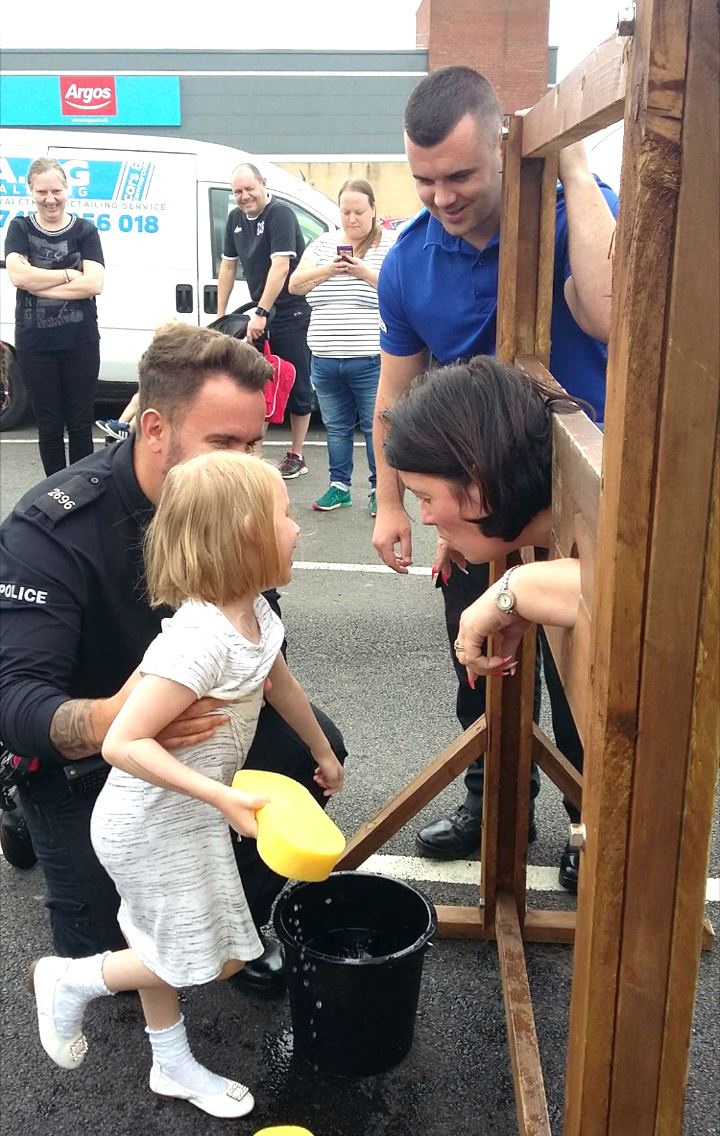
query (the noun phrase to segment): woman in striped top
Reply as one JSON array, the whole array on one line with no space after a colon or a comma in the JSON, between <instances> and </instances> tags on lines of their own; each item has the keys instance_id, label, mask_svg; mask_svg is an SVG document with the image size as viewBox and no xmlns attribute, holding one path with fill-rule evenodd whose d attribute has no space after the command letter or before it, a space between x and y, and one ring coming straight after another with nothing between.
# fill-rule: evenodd
<instances>
[{"instance_id":1,"label":"woman in striped top","mask_svg":"<svg viewBox=\"0 0 720 1136\"><path fill-rule=\"evenodd\" d=\"M308 341L313 357L311 376L327 432L330 473L330 487L312 507L323 512L350 506L353 466L353 439L356 420L365 437L370 475L370 513L375 516L376 473L372 439L372 423L380 369L379 324L377 285L380 267L397 234L379 226L373 188L363 179L350 179L343 184L338 195L343 233L326 233L309 245L289 283L289 292L306 296L312 310Z\"/></svg>"}]
</instances>

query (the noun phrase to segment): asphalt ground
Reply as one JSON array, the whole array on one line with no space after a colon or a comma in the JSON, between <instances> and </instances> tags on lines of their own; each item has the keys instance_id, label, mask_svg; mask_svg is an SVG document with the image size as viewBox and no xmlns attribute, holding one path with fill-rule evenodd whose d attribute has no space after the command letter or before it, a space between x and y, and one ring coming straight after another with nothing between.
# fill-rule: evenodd
<instances>
[{"instance_id":1,"label":"asphalt ground","mask_svg":"<svg viewBox=\"0 0 720 1136\"><path fill-rule=\"evenodd\" d=\"M146 1087L151 1059L136 996L99 1000L85 1018L91 1050L81 1069L68 1074L54 1067L41 1050L24 976L30 959L51 951L40 870L21 873L0 862L3 1046L0 1131L8 1136L74 1136L79 1132L102 1136L247 1133L275 1124L303 1125L315 1136L513 1136L517 1130L496 947L492 944L437 940L426 954L414 1043L408 1059L387 1074L355 1080L331 1077L294 1057L288 1000L260 1001L221 983L195 988L182 994L193 1050L209 1067L250 1085L258 1103L252 1117L231 1123L212 1119L186 1104L155 1098ZM440 598L426 573L406 577L358 568L379 565L372 547L364 450L357 446L353 508L320 515L309 507L328 484L323 429L312 428L306 453L310 473L288 484L295 515L302 527L294 577L282 600L292 667L307 693L341 725L349 751L346 790L330 804L330 813L348 836L458 733L454 712L454 677L449 660ZM553 1132L560 1134L572 952L567 946L527 944L526 953ZM718 990L720 949L702 956L684 1129L686 1136L720 1135ZM453 785L382 849L394 871L417 884L435 903L473 904L478 893L468 864L440 866L437 879L426 880L426 864L414 858L414 835L419 825L451 810L462 798L462 787ZM539 840L529 848L529 880L546 890L529 892L530 905L565 909L575 902L553 882L568 826L556 789L544 779L538 809ZM31 426L0 438L0 514L4 517L16 499L43 476ZM434 548L432 532L415 527L415 565L429 569ZM266 456L282 458L287 433L274 427ZM716 822L709 876L720 876ZM709 903L706 911L717 926L720 904ZM341 570L307 565L346 565Z\"/></svg>"}]
</instances>

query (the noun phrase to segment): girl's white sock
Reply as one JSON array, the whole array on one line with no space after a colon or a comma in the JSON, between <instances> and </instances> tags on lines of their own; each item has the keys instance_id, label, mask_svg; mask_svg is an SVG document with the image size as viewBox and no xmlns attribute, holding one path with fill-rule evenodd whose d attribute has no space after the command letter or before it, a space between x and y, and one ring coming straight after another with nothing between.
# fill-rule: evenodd
<instances>
[{"instance_id":1,"label":"girl's white sock","mask_svg":"<svg viewBox=\"0 0 720 1136\"><path fill-rule=\"evenodd\" d=\"M152 1030L146 1027L152 1048L154 1061L158 1064L167 1077L182 1087L200 1095L212 1095L223 1094L227 1091L228 1080L211 1072L195 1059L190 1049L185 1028L183 1015L176 1024L168 1028L160 1030Z\"/></svg>"},{"instance_id":2,"label":"girl's white sock","mask_svg":"<svg viewBox=\"0 0 720 1136\"><path fill-rule=\"evenodd\" d=\"M58 1032L62 1038L72 1038L80 1031L85 1010L89 1002L98 997L112 994L105 984L103 977L103 962L109 951L89 957L69 960L64 976L56 984L53 1001L53 1015Z\"/></svg>"}]
</instances>

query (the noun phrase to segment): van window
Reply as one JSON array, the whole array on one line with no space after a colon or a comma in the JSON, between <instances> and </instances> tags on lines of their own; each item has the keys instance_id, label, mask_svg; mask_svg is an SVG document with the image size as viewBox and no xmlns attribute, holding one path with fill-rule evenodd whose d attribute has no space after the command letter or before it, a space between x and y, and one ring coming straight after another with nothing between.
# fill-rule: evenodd
<instances>
[{"instance_id":1,"label":"van window","mask_svg":"<svg viewBox=\"0 0 720 1136\"><path fill-rule=\"evenodd\" d=\"M210 188L210 211L212 246L213 276L217 279L221 262L224 237L228 213L237 206L233 195L225 189ZM280 194L272 194L291 207L297 216L306 246L330 228L328 224L295 202L284 197ZM243 268L238 262L237 280L244 280Z\"/></svg>"}]
</instances>

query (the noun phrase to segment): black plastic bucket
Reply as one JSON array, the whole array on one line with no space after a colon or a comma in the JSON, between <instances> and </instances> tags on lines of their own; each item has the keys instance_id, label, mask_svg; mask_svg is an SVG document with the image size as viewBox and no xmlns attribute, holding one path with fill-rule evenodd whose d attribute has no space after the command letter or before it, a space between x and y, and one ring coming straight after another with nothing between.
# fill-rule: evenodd
<instances>
[{"instance_id":1,"label":"black plastic bucket","mask_svg":"<svg viewBox=\"0 0 720 1136\"><path fill-rule=\"evenodd\" d=\"M337 872L321 883L299 883L282 895L275 908L274 923L278 937L285 947L295 1053L320 1070L349 1077L365 1076L384 1072L400 1062L411 1048L425 950L438 922L433 905L421 892L403 882L370 873Z\"/></svg>"}]
</instances>

